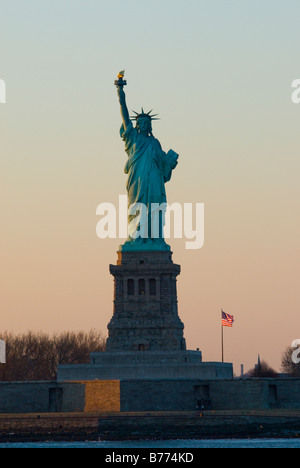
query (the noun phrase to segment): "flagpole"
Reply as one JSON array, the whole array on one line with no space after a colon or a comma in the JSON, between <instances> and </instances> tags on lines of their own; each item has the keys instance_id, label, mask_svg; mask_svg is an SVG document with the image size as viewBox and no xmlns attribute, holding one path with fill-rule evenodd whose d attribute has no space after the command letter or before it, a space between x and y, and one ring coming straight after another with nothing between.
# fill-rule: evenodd
<instances>
[{"instance_id":1,"label":"flagpole","mask_svg":"<svg viewBox=\"0 0 300 468\"><path fill-rule=\"evenodd\" d=\"M222 317L221 321L222 333L221 331L222 339L222 363L224 363L224 327L232 327L234 322L234 317L228 314L226 314L221 308L221 317Z\"/></svg>"},{"instance_id":2,"label":"flagpole","mask_svg":"<svg viewBox=\"0 0 300 468\"><path fill-rule=\"evenodd\" d=\"M221 310L221 329L222 345L222 363L224 363L224 328L222 322L222 316L223 310Z\"/></svg>"},{"instance_id":3,"label":"flagpole","mask_svg":"<svg viewBox=\"0 0 300 468\"><path fill-rule=\"evenodd\" d=\"M222 363L224 363L224 329L223 325L221 325L222 329Z\"/></svg>"}]
</instances>

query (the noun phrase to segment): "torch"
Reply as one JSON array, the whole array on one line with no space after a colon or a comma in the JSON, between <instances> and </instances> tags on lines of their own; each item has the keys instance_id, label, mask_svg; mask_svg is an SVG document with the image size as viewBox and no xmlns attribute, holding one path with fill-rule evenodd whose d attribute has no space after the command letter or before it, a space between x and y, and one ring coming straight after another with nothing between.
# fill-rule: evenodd
<instances>
[{"instance_id":1,"label":"torch","mask_svg":"<svg viewBox=\"0 0 300 468\"><path fill-rule=\"evenodd\" d=\"M127 81L125 79L124 81L125 70L120 72L119 72L118 76L118 80L115 80L115 86L123 88L123 87L127 85Z\"/></svg>"}]
</instances>

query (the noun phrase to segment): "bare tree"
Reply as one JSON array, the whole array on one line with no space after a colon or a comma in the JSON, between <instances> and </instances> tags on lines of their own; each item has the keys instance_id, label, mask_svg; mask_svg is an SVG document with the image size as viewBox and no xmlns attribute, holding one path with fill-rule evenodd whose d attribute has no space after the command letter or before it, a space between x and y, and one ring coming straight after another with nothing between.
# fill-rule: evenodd
<instances>
[{"instance_id":1,"label":"bare tree","mask_svg":"<svg viewBox=\"0 0 300 468\"><path fill-rule=\"evenodd\" d=\"M249 370L246 376L250 378L262 378L267 377L272 378L276 378L278 377L278 373L273 369L264 361L260 361L253 369Z\"/></svg>"},{"instance_id":2,"label":"bare tree","mask_svg":"<svg viewBox=\"0 0 300 468\"><path fill-rule=\"evenodd\" d=\"M57 366L60 364L80 364L89 363L89 356L91 352L100 352L105 350L105 340L102 334L94 329L87 332L64 332L55 334L50 336L45 333L28 331L27 333L16 335L6 332L0 336L0 338L6 342L6 364L0 364L0 381L22 381L45 380L52 380L56 379Z\"/></svg>"},{"instance_id":3,"label":"bare tree","mask_svg":"<svg viewBox=\"0 0 300 468\"><path fill-rule=\"evenodd\" d=\"M300 377L300 363L298 364L294 363L292 358L293 354L295 351L295 349L291 347L287 347L283 353L282 355L281 366L281 371L285 373L292 377Z\"/></svg>"}]
</instances>

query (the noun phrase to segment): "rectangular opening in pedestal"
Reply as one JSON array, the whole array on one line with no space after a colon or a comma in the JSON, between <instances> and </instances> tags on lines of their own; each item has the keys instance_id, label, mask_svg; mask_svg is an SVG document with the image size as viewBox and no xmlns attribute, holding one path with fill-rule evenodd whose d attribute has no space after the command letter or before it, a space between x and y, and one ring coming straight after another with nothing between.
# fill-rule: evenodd
<instances>
[{"instance_id":1,"label":"rectangular opening in pedestal","mask_svg":"<svg viewBox=\"0 0 300 468\"><path fill-rule=\"evenodd\" d=\"M145 281L144 279L140 279L138 283L138 292L140 296L143 295L145 295Z\"/></svg>"},{"instance_id":2,"label":"rectangular opening in pedestal","mask_svg":"<svg viewBox=\"0 0 300 468\"><path fill-rule=\"evenodd\" d=\"M156 296L156 279L152 279L152 277L149 282L149 292L151 296Z\"/></svg>"},{"instance_id":3,"label":"rectangular opening in pedestal","mask_svg":"<svg viewBox=\"0 0 300 468\"><path fill-rule=\"evenodd\" d=\"M127 284L127 295L134 295L134 280L132 279L128 279Z\"/></svg>"}]
</instances>

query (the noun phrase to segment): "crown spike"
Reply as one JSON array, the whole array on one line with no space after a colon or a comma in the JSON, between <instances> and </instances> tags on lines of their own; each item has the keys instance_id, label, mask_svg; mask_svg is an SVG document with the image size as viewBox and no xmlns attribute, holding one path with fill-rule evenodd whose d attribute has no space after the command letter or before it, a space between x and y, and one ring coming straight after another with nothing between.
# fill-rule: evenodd
<instances>
[{"instance_id":1,"label":"crown spike","mask_svg":"<svg viewBox=\"0 0 300 468\"><path fill-rule=\"evenodd\" d=\"M153 109L150 111L146 113L145 112L143 107L142 106L141 111L143 112L139 113L133 110L132 112L136 115L129 118L134 121L136 121L140 118L144 117L149 119L150 121L155 120L160 120L159 118L155 118L160 114L151 114L153 111Z\"/></svg>"}]
</instances>

